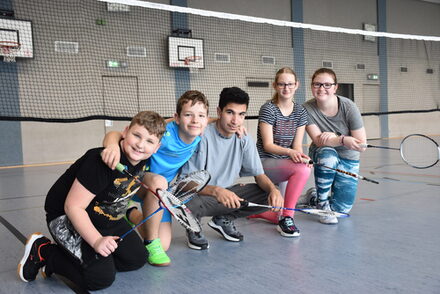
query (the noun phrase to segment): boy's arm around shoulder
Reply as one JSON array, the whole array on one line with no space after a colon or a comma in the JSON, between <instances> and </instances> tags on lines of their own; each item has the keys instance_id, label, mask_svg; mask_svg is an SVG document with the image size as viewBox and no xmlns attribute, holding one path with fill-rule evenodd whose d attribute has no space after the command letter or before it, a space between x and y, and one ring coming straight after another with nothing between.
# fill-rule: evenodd
<instances>
[{"instance_id":1,"label":"boy's arm around shoulder","mask_svg":"<svg viewBox=\"0 0 440 294\"><path fill-rule=\"evenodd\" d=\"M103 162L113 170L114 170L117 164L120 160L120 155L119 142L122 138L122 134L116 131L112 131L108 133L104 136L103 143L103 147L105 147L106 148L102 151L101 155Z\"/></svg>"},{"instance_id":2,"label":"boy's arm around shoulder","mask_svg":"<svg viewBox=\"0 0 440 294\"><path fill-rule=\"evenodd\" d=\"M92 223L89 216L86 211L87 207L94 198L96 196L88 190L76 179L75 179L65 201L64 208L67 216L76 230L81 236L95 251L103 256L109 256L117 247L117 243L114 241L120 237L110 236L103 237Z\"/></svg>"}]
</instances>

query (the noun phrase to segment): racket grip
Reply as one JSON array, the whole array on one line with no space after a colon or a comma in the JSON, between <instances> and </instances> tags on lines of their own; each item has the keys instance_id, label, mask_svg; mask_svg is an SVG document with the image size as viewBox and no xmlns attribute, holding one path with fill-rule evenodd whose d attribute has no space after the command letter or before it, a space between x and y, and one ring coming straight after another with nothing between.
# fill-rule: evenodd
<instances>
[{"instance_id":1,"label":"racket grip","mask_svg":"<svg viewBox=\"0 0 440 294\"><path fill-rule=\"evenodd\" d=\"M121 171L119 172L124 173L125 169L126 171L126 166L122 165L124 164L118 163L116 166L116 170Z\"/></svg>"},{"instance_id":2,"label":"racket grip","mask_svg":"<svg viewBox=\"0 0 440 294\"><path fill-rule=\"evenodd\" d=\"M362 148L365 148L370 147L366 144L360 144L358 145Z\"/></svg>"},{"instance_id":3,"label":"racket grip","mask_svg":"<svg viewBox=\"0 0 440 294\"><path fill-rule=\"evenodd\" d=\"M249 201L245 200L241 201L241 206L242 208L250 206L249 205Z\"/></svg>"}]
</instances>

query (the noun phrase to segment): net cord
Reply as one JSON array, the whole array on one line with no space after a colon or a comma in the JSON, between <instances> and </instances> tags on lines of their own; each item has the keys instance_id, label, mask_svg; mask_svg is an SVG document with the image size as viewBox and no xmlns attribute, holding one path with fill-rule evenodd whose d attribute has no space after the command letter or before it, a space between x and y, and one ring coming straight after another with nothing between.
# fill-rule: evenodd
<instances>
[{"instance_id":1,"label":"net cord","mask_svg":"<svg viewBox=\"0 0 440 294\"><path fill-rule=\"evenodd\" d=\"M310 29L313 30L360 35L379 37L406 39L433 41L440 41L440 37L434 36L429 36L405 34L382 32L368 31L357 29L351 29L345 28L294 22L271 19L227 13L177 6L155 3L133 0L97 0L102 2L123 4L131 6L136 6L173 12L186 13L203 16L234 20L238 20L255 23L272 24L272 25L296 28Z\"/></svg>"}]
</instances>

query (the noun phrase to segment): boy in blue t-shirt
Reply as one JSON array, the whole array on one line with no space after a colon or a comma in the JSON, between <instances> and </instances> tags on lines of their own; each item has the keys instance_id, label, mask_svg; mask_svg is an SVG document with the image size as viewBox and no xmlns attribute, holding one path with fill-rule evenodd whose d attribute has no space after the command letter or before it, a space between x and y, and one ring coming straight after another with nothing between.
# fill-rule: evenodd
<instances>
[{"instance_id":1,"label":"boy in blue t-shirt","mask_svg":"<svg viewBox=\"0 0 440 294\"><path fill-rule=\"evenodd\" d=\"M130 178L116 170L111 170L101 159L102 147L91 149L67 169L51 188L46 198L45 205L47 224L56 244L52 242L40 233L35 233L30 236L25 247L25 253L18 266L18 274L24 282L35 280L40 268L44 267L43 274L49 276L53 273L63 275L82 289L96 290L108 287L114 282L116 271L125 271L136 270L146 263L145 252L141 239L135 234L128 234L123 242L116 243L120 236L131 229L124 219L129 201L141 186L134 178ZM158 150L161 138L165 131L166 123L158 113L145 111L137 114L122 134L122 139L117 143L120 147L120 162L127 166L129 172L137 177L141 177L147 173L149 162L148 158Z\"/></svg>"},{"instance_id":2,"label":"boy in blue t-shirt","mask_svg":"<svg viewBox=\"0 0 440 294\"><path fill-rule=\"evenodd\" d=\"M178 100L174 117L174 121L168 123L166 132L161 141L161 145L159 149L151 158L150 171L155 174L147 174L142 181L153 190L168 188L168 183L174 179L180 169L191 157L200 141L200 136L204 130L208 122L208 110L209 104L204 94L198 91L191 90L184 93ZM167 210L163 210L163 213L158 213L146 222L140 230L142 236L148 253L148 262L153 265L158 266L165 266L170 264L170 260L165 252L170 246L172 233L171 222L171 215ZM136 209L129 209L127 212L127 219L136 225L146 216L154 212L158 207L158 203L157 198L145 189L141 188L137 195L139 199L135 199L142 202L142 213ZM103 145L106 147L102 155L104 160L111 168L115 168L118 161L119 149L117 143L120 137L120 133L116 132L112 132L106 135ZM156 242L159 238L161 242ZM163 245L161 247L157 246L159 244Z\"/></svg>"}]
</instances>

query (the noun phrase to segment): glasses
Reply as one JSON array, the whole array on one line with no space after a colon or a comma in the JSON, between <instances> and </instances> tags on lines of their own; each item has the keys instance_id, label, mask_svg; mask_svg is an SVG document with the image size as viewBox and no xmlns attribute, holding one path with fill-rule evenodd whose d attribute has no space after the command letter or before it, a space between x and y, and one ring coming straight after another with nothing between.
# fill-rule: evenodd
<instances>
[{"instance_id":1,"label":"glasses","mask_svg":"<svg viewBox=\"0 0 440 294\"><path fill-rule=\"evenodd\" d=\"M296 84L297 83L276 83L277 87L280 88L285 88L285 87L289 88L293 88Z\"/></svg>"},{"instance_id":2,"label":"glasses","mask_svg":"<svg viewBox=\"0 0 440 294\"><path fill-rule=\"evenodd\" d=\"M322 86L325 89L329 89L334 85L336 85L336 83L320 83L314 82L313 84L312 82L312 87L316 89L318 89Z\"/></svg>"}]
</instances>

